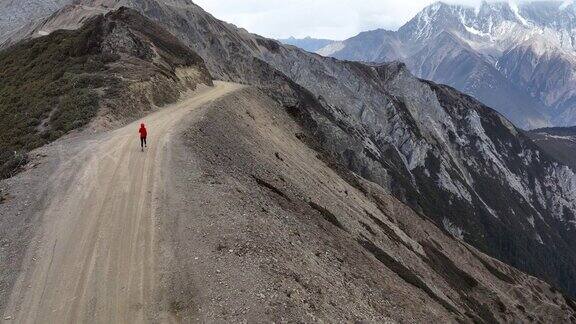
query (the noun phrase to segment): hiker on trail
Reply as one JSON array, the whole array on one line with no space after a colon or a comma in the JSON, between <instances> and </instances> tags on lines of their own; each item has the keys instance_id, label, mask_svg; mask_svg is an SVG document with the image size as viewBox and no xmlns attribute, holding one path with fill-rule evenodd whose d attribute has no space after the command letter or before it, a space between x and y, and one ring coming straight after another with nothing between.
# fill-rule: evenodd
<instances>
[{"instance_id":1,"label":"hiker on trail","mask_svg":"<svg viewBox=\"0 0 576 324\"><path fill-rule=\"evenodd\" d=\"M146 139L147 137L147 131L144 123L142 123L139 130L141 143L141 150L144 151L144 147L147 147Z\"/></svg>"}]
</instances>

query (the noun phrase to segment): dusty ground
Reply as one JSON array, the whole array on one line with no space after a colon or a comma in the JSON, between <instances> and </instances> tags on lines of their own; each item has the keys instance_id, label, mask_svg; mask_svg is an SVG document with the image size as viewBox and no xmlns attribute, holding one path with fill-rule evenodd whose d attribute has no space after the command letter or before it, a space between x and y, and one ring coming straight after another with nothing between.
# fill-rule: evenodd
<instances>
[{"instance_id":1,"label":"dusty ground","mask_svg":"<svg viewBox=\"0 0 576 324\"><path fill-rule=\"evenodd\" d=\"M178 104L149 115L144 121L149 125L150 139L148 151L140 153L137 140L137 122L112 132L68 138L36 151L47 156L37 158L26 172L0 184L4 201L0 203L1 258L2 311L4 321L21 323L134 322L443 322L576 322L576 305L542 282L483 255L451 237L376 186L339 170L310 146L313 135L300 127L280 105L257 90L219 82L215 88L204 89Z\"/></svg>"},{"instance_id":2,"label":"dusty ground","mask_svg":"<svg viewBox=\"0 0 576 324\"><path fill-rule=\"evenodd\" d=\"M424 293L411 290L401 283L390 285L392 272L379 270L380 266L360 251L352 237L323 218L308 202L314 201L330 208L351 208L348 201L340 203L339 198L349 194L351 199L360 199L359 193L317 158L317 153L294 136L300 129L274 101L255 99L263 94L250 90L218 101L206 111L205 118L181 124L183 133L171 145L163 178L171 193L164 195L159 229L165 277L162 284L164 305L182 322L310 322L341 322L366 321L383 323L394 319L421 322L431 316L446 323L451 318L442 307L428 300ZM410 305L406 302L413 293L422 302ZM351 213L363 213L361 205L356 205Z\"/></svg>"},{"instance_id":3,"label":"dusty ground","mask_svg":"<svg viewBox=\"0 0 576 324\"><path fill-rule=\"evenodd\" d=\"M140 121L84 142L85 148L79 151L69 160L62 163L48 179L45 197L50 197L42 205L38 218L41 224L29 247L22 264L22 271L13 288L4 310L4 319L10 319L20 323L37 322L66 323L89 322L143 322L155 316L152 296L156 282L154 268L155 193L158 189L160 161L167 146L170 132L183 116L198 114L208 102L238 88L237 85L221 83L213 88L206 88L179 103L150 115L143 120L148 125L150 137L147 151L140 152L137 130Z\"/></svg>"},{"instance_id":4,"label":"dusty ground","mask_svg":"<svg viewBox=\"0 0 576 324\"><path fill-rule=\"evenodd\" d=\"M399 322L403 323L529 321L555 322L576 321L573 309L560 294L541 282L480 254L474 249L446 235L431 223L374 185L334 170L319 153L308 146L310 134L304 130L275 102L255 89L244 89L215 102L206 110L204 117L183 123L169 150L162 178L169 193L162 194L158 238L161 246L162 284L161 299L166 311L182 322Z\"/></svg>"}]
</instances>

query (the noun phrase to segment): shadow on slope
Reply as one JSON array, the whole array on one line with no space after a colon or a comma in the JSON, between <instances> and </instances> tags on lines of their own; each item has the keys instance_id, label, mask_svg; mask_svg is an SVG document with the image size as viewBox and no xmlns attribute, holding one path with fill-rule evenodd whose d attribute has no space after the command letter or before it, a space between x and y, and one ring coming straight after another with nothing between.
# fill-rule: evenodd
<instances>
[{"instance_id":1,"label":"shadow on slope","mask_svg":"<svg viewBox=\"0 0 576 324\"><path fill-rule=\"evenodd\" d=\"M548 285L484 255L466 244L447 235L431 222L385 192L380 186L353 175L320 150L314 132L301 127L285 108L259 90L247 89L213 103L202 118L192 124L183 126L175 140L165 179L166 185L179 190L165 198L159 233L162 251L163 308L181 320L220 321L277 321L300 322L315 321L338 322L375 321L446 322L455 321L484 323L518 321L537 321L548 322L576 320L567 299Z\"/></svg>"}]
</instances>

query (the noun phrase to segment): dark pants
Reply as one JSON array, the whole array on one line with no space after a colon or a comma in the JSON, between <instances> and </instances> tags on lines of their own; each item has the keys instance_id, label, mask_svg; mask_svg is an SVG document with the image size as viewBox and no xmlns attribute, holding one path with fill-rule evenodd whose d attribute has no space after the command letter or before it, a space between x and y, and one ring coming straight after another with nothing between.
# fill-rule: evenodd
<instances>
[{"instance_id":1,"label":"dark pants","mask_svg":"<svg viewBox=\"0 0 576 324\"><path fill-rule=\"evenodd\" d=\"M144 148L142 147L146 146L146 137L141 137L141 147Z\"/></svg>"}]
</instances>

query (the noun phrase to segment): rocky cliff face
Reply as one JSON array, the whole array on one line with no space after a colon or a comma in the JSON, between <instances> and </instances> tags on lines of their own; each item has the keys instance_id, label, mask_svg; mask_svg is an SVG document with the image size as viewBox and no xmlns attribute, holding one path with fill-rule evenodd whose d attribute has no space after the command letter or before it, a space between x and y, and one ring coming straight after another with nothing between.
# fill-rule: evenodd
<instances>
[{"instance_id":1,"label":"rocky cliff face","mask_svg":"<svg viewBox=\"0 0 576 324\"><path fill-rule=\"evenodd\" d=\"M474 97L496 109L522 128L535 128L550 125L566 126L576 124L574 89L576 55L574 53L576 34L573 27L576 22L575 4L564 5L558 1L538 1L518 4L485 2L478 8L437 3L426 8L396 32L377 30L363 33L346 41L332 44L317 52L324 55L361 61L378 62L401 60L419 77L450 85Z\"/></svg>"},{"instance_id":2,"label":"rocky cliff face","mask_svg":"<svg viewBox=\"0 0 576 324\"><path fill-rule=\"evenodd\" d=\"M523 270L541 277L571 293L576 294L576 254L571 247L575 245L576 178L571 170L552 159L501 115L468 96L448 87L421 80L413 76L403 64L368 65L351 62L343 62L309 53L245 32L214 18L190 2L182 0L176 5L159 1L122 1L106 3L113 6L130 5L161 24L202 56L212 74L218 78L255 85L279 102L307 128L318 141L318 148L353 171L385 188L424 217L428 217L447 232ZM92 1L85 1L84 7L67 8L51 17L53 22L80 18Z\"/></svg>"}]
</instances>

